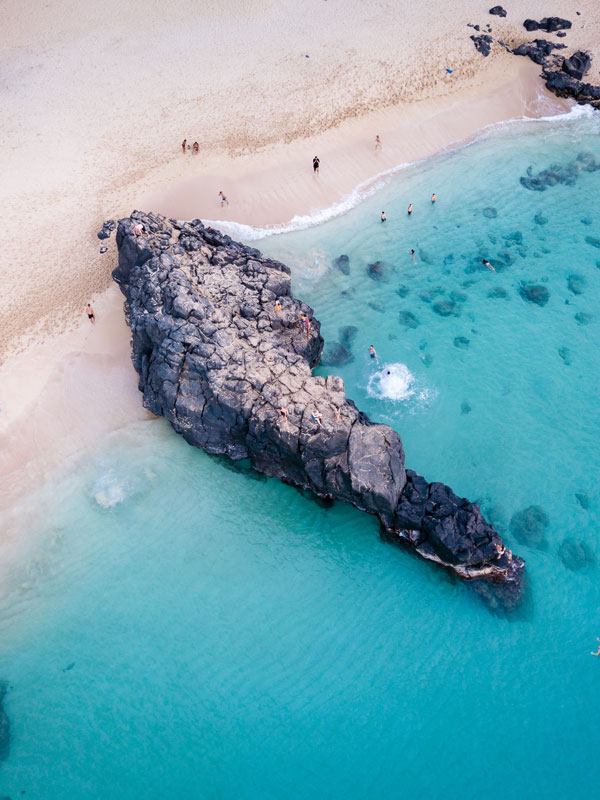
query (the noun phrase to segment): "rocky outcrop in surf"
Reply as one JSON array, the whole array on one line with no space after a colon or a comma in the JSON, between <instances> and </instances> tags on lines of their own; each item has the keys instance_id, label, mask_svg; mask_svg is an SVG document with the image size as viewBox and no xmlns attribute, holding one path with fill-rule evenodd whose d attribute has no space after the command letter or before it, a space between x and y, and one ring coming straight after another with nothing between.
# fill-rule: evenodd
<instances>
[{"instance_id":1,"label":"rocky outcrop in surf","mask_svg":"<svg viewBox=\"0 0 600 800\"><path fill-rule=\"evenodd\" d=\"M328 500L343 500L378 517L387 535L414 548L419 555L445 566L480 589L487 597L494 586L495 596L509 606L517 603L524 562L505 548L493 527L485 521L477 505L459 497L442 483L431 483L406 468L401 437L388 426L374 423L347 398L341 378L314 376L311 370L319 363L324 343L311 308L291 295L290 268L195 221L184 223L135 211L130 218L121 219L118 228L119 267L112 274L126 297L125 310L132 333L132 358L147 409L166 418L191 445L237 460L249 459L252 468Z\"/></svg>"}]
</instances>

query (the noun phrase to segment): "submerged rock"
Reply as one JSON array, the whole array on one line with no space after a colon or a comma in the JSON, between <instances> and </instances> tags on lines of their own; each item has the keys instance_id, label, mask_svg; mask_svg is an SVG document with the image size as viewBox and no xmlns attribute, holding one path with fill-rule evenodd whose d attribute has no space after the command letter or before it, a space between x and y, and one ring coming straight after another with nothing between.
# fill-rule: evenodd
<instances>
[{"instance_id":1,"label":"submerged rock","mask_svg":"<svg viewBox=\"0 0 600 800\"><path fill-rule=\"evenodd\" d=\"M525 301L536 304L540 306L545 306L549 299L549 292L547 288L541 285L527 284L522 284L519 289L519 294Z\"/></svg>"},{"instance_id":2,"label":"submerged rock","mask_svg":"<svg viewBox=\"0 0 600 800\"><path fill-rule=\"evenodd\" d=\"M575 496L577 500L580 505L584 510L588 510L590 505L589 496L585 493L576 493Z\"/></svg>"},{"instance_id":3,"label":"submerged rock","mask_svg":"<svg viewBox=\"0 0 600 800\"><path fill-rule=\"evenodd\" d=\"M406 310L399 311L399 317L398 317L400 324L409 329L414 329L418 327L420 323L418 318L415 314L410 311Z\"/></svg>"},{"instance_id":4,"label":"submerged rock","mask_svg":"<svg viewBox=\"0 0 600 800\"><path fill-rule=\"evenodd\" d=\"M466 350L469 348L470 340L463 336L458 336L454 338L454 346L460 349Z\"/></svg>"},{"instance_id":5,"label":"submerged rock","mask_svg":"<svg viewBox=\"0 0 600 800\"><path fill-rule=\"evenodd\" d=\"M472 411L472 407L467 401L463 401L461 404L461 414L464 415L468 414Z\"/></svg>"},{"instance_id":6,"label":"submerged rock","mask_svg":"<svg viewBox=\"0 0 600 800\"><path fill-rule=\"evenodd\" d=\"M292 296L289 268L195 221L168 226L163 217L137 212L118 223L119 265L112 275L126 297L125 312L132 331L132 357L146 409L165 417L186 441L211 453L223 454L236 461L247 459L254 469L327 500L340 499L378 517L388 536L411 545L421 557L445 566L466 580L478 579L498 585L504 603L516 605L524 562L502 547L499 535L484 519L477 505L455 495L445 484L431 483L406 468L400 435L386 425L374 423L345 396L343 380L335 376L313 376L312 371L321 357L323 341L311 308ZM145 224L149 237L134 237L133 228L139 222ZM282 307L276 314L275 301Z\"/></svg>"},{"instance_id":7,"label":"submerged rock","mask_svg":"<svg viewBox=\"0 0 600 800\"><path fill-rule=\"evenodd\" d=\"M333 264L335 268L339 270L342 274L349 275L350 273L350 261L348 255L343 254L338 257L334 259Z\"/></svg>"},{"instance_id":8,"label":"submerged rock","mask_svg":"<svg viewBox=\"0 0 600 800\"><path fill-rule=\"evenodd\" d=\"M585 242L596 248L600 249L600 238L595 237L591 236L586 236L585 238Z\"/></svg>"},{"instance_id":9,"label":"submerged rock","mask_svg":"<svg viewBox=\"0 0 600 800\"><path fill-rule=\"evenodd\" d=\"M340 342L333 341L328 343L328 344L324 349L322 354L320 363L324 366L341 366L353 361L354 357L350 349Z\"/></svg>"},{"instance_id":10,"label":"submerged rock","mask_svg":"<svg viewBox=\"0 0 600 800\"><path fill-rule=\"evenodd\" d=\"M593 313L583 312L579 312L574 315L574 318L579 325L586 325L593 321L594 317Z\"/></svg>"},{"instance_id":11,"label":"submerged rock","mask_svg":"<svg viewBox=\"0 0 600 800\"><path fill-rule=\"evenodd\" d=\"M396 292L401 298L405 298L410 292L410 288L405 285L401 285L396 291Z\"/></svg>"},{"instance_id":12,"label":"submerged rock","mask_svg":"<svg viewBox=\"0 0 600 800\"><path fill-rule=\"evenodd\" d=\"M432 305L433 311L440 316L444 317L453 316L460 316L460 307L452 300L448 299L438 301Z\"/></svg>"},{"instance_id":13,"label":"submerged rock","mask_svg":"<svg viewBox=\"0 0 600 800\"><path fill-rule=\"evenodd\" d=\"M350 349L354 341L358 332L358 328L353 325L349 325L341 328L339 334L340 342L346 347Z\"/></svg>"},{"instance_id":14,"label":"submerged rock","mask_svg":"<svg viewBox=\"0 0 600 800\"><path fill-rule=\"evenodd\" d=\"M549 520L545 512L540 506L532 505L525 509L514 514L510 523L510 533L520 542L536 548L544 548L546 545L545 534L549 524Z\"/></svg>"},{"instance_id":15,"label":"submerged rock","mask_svg":"<svg viewBox=\"0 0 600 800\"><path fill-rule=\"evenodd\" d=\"M538 212L534 217L534 222L537 224L541 226L546 225L548 222L548 218L546 217L542 214Z\"/></svg>"},{"instance_id":16,"label":"submerged rock","mask_svg":"<svg viewBox=\"0 0 600 800\"><path fill-rule=\"evenodd\" d=\"M567 366L571 365L572 361L571 360L571 352L569 348L565 346L558 349L558 354L559 356Z\"/></svg>"},{"instance_id":17,"label":"submerged rock","mask_svg":"<svg viewBox=\"0 0 600 800\"><path fill-rule=\"evenodd\" d=\"M584 277L578 274L573 273L568 276L567 283L569 291L576 295L580 295L585 291L586 281Z\"/></svg>"},{"instance_id":18,"label":"submerged rock","mask_svg":"<svg viewBox=\"0 0 600 800\"><path fill-rule=\"evenodd\" d=\"M484 217L491 219L496 218L498 215L496 208L492 207L487 207L482 210L482 212Z\"/></svg>"},{"instance_id":19,"label":"submerged rock","mask_svg":"<svg viewBox=\"0 0 600 800\"><path fill-rule=\"evenodd\" d=\"M374 280L378 281L382 281L386 279L386 269L384 263L380 261L377 261L372 263L367 266L367 272L368 276Z\"/></svg>"},{"instance_id":20,"label":"submerged rock","mask_svg":"<svg viewBox=\"0 0 600 800\"><path fill-rule=\"evenodd\" d=\"M595 564L595 556L593 550L584 542L567 536L561 544L558 551L559 556L565 567L572 571L580 571Z\"/></svg>"}]
</instances>

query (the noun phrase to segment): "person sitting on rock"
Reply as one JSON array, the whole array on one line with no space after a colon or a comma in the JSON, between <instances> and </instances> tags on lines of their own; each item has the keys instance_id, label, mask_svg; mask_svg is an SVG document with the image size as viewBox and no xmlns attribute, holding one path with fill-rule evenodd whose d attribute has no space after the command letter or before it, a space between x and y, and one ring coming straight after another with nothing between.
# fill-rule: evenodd
<instances>
[{"instance_id":1,"label":"person sitting on rock","mask_svg":"<svg viewBox=\"0 0 600 800\"><path fill-rule=\"evenodd\" d=\"M141 223L137 223L133 228L133 233L135 237L144 236L146 233L145 226Z\"/></svg>"},{"instance_id":2,"label":"person sitting on rock","mask_svg":"<svg viewBox=\"0 0 600 800\"><path fill-rule=\"evenodd\" d=\"M316 410L312 415L311 413L311 417L320 427L322 424L322 419L320 414L318 410Z\"/></svg>"},{"instance_id":3,"label":"person sitting on rock","mask_svg":"<svg viewBox=\"0 0 600 800\"><path fill-rule=\"evenodd\" d=\"M278 411L284 419L288 419L288 410L280 406L278 409Z\"/></svg>"}]
</instances>

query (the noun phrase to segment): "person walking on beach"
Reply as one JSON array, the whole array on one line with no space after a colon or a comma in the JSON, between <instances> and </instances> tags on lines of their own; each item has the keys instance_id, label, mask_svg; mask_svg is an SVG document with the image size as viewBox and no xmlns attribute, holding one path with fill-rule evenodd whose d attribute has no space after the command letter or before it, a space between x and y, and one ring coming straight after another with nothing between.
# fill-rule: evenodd
<instances>
[{"instance_id":1,"label":"person walking on beach","mask_svg":"<svg viewBox=\"0 0 600 800\"><path fill-rule=\"evenodd\" d=\"M408 212L407 212L409 216L412 214L413 210L413 205L411 202L408 206Z\"/></svg>"},{"instance_id":2,"label":"person walking on beach","mask_svg":"<svg viewBox=\"0 0 600 800\"><path fill-rule=\"evenodd\" d=\"M95 315L92 306L88 303L86 306L86 313L92 325L95 323Z\"/></svg>"},{"instance_id":3,"label":"person walking on beach","mask_svg":"<svg viewBox=\"0 0 600 800\"><path fill-rule=\"evenodd\" d=\"M199 153L199 144L196 140L193 145L192 150L193 154L195 154Z\"/></svg>"},{"instance_id":4,"label":"person walking on beach","mask_svg":"<svg viewBox=\"0 0 600 800\"><path fill-rule=\"evenodd\" d=\"M315 174L320 172L319 171L320 161L317 155L313 159L313 171Z\"/></svg>"},{"instance_id":5,"label":"person walking on beach","mask_svg":"<svg viewBox=\"0 0 600 800\"><path fill-rule=\"evenodd\" d=\"M376 135L375 140L375 150L382 149L382 143L379 135Z\"/></svg>"},{"instance_id":6,"label":"person walking on beach","mask_svg":"<svg viewBox=\"0 0 600 800\"><path fill-rule=\"evenodd\" d=\"M221 204L221 208L222 207L226 205L228 206L229 204L228 198L226 197L222 191L219 191L219 195Z\"/></svg>"},{"instance_id":7,"label":"person walking on beach","mask_svg":"<svg viewBox=\"0 0 600 800\"><path fill-rule=\"evenodd\" d=\"M431 201L432 205L435 204L437 199L436 196L435 191L431 196Z\"/></svg>"},{"instance_id":8,"label":"person walking on beach","mask_svg":"<svg viewBox=\"0 0 600 800\"><path fill-rule=\"evenodd\" d=\"M495 269L491 263L486 259L484 258L481 263L487 268L492 271L495 271Z\"/></svg>"},{"instance_id":9,"label":"person walking on beach","mask_svg":"<svg viewBox=\"0 0 600 800\"><path fill-rule=\"evenodd\" d=\"M387 218L386 217L385 211L382 211L381 214L381 222L383 223L385 222Z\"/></svg>"},{"instance_id":10,"label":"person walking on beach","mask_svg":"<svg viewBox=\"0 0 600 800\"><path fill-rule=\"evenodd\" d=\"M181 147L182 145L182 151L185 155L186 151L187 143L187 139L184 139L182 142Z\"/></svg>"}]
</instances>

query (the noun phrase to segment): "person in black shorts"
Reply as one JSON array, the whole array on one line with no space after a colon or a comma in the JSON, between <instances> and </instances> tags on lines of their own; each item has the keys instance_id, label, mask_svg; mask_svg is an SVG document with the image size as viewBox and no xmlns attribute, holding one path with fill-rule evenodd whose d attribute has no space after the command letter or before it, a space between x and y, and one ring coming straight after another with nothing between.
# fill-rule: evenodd
<instances>
[{"instance_id":1,"label":"person in black shorts","mask_svg":"<svg viewBox=\"0 0 600 800\"><path fill-rule=\"evenodd\" d=\"M313 159L313 170L314 174L319 172L320 161L317 155Z\"/></svg>"},{"instance_id":2,"label":"person in black shorts","mask_svg":"<svg viewBox=\"0 0 600 800\"><path fill-rule=\"evenodd\" d=\"M92 306L88 303L86 307L86 313L91 323L94 324L95 322L95 315Z\"/></svg>"}]
</instances>

